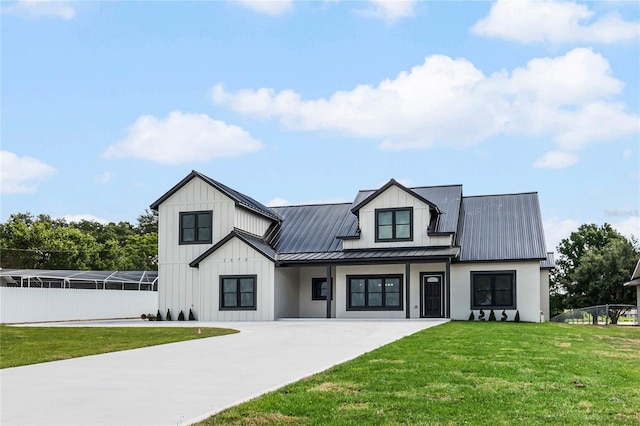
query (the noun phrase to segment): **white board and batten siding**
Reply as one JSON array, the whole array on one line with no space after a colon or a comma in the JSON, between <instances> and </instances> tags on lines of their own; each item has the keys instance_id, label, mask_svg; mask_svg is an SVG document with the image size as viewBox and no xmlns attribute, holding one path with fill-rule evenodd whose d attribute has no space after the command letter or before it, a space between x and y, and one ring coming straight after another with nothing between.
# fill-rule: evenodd
<instances>
[{"instance_id":1,"label":"white board and batten siding","mask_svg":"<svg viewBox=\"0 0 640 426\"><path fill-rule=\"evenodd\" d=\"M430 220L430 209L429 205L396 186L391 186L359 210L359 222L361 234L359 239L343 240L343 249L387 248L396 247L419 247L441 245L450 245L450 236L429 237L427 230ZM411 207L413 211L413 241L388 242L376 242L375 209L400 208Z\"/></svg>"},{"instance_id":2,"label":"white board and batten siding","mask_svg":"<svg viewBox=\"0 0 640 426\"><path fill-rule=\"evenodd\" d=\"M200 265L200 269L190 267L189 263L229 234L235 227L256 235L263 235L271 224L270 220L246 209L236 206L236 202L201 179L194 178L173 194L159 206L159 256L158 260L159 282L158 288L159 298L159 310L164 318L168 309L172 311L172 318L176 319L181 309L187 316L189 309L193 309L198 319L205 320L203 316L198 314L198 310L205 309L209 312L206 317L212 320L211 308L203 306L201 302L204 292L209 295L206 285L214 285L217 296L219 275L232 274L225 265L216 273L205 266L206 272L201 271L208 259ZM180 212L212 211L212 244L179 244L180 220ZM226 312L223 317L236 317ZM245 313L239 316L256 316ZM269 281L274 281L272 272ZM217 298L214 310L218 309ZM263 280L259 279L258 287Z\"/></svg>"},{"instance_id":3,"label":"white board and batten siding","mask_svg":"<svg viewBox=\"0 0 640 426\"><path fill-rule=\"evenodd\" d=\"M539 261L533 261L492 262L460 263L452 265L451 270L451 319L458 320L468 320L471 310L471 271L516 271L516 309L506 311L509 321L513 320L517 309L520 314L521 321L532 322L540 322L541 298L541 282ZM494 310L496 316L499 320L502 310ZM476 318L479 310L475 309ZM488 319L489 312L485 312Z\"/></svg>"},{"instance_id":4,"label":"white board and batten siding","mask_svg":"<svg viewBox=\"0 0 640 426\"><path fill-rule=\"evenodd\" d=\"M274 263L252 248L237 238L233 238L201 262L199 268L194 268L196 277L192 299L193 308L197 318L202 321L267 321L275 319L274 287L275 267ZM256 310L220 310L220 276L227 275L256 275Z\"/></svg>"}]
</instances>

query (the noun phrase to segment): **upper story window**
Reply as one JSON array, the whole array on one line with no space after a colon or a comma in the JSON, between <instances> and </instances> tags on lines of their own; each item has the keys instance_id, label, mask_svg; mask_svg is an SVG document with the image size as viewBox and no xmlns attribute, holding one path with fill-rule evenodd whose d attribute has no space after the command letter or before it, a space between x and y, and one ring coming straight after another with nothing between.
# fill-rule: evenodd
<instances>
[{"instance_id":1,"label":"upper story window","mask_svg":"<svg viewBox=\"0 0 640 426\"><path fill-rule=\"evenodd\" d=\"M206 244L212 242L212 211L198 211L194 212L180 212L180 227L179 244Z\"/></svg>"},{"instance_id":2,"label":"upper story window","mask_svg":"<svg viewBox=\"0 0 640 426\"><path fill-rule=\"evenodd\" d=\"M376 242L397 241L411 241L413 238L412 227L413 209L409 207L407 208L381 209L375 209L376 235Z\"/></svg>"}]
</instances>

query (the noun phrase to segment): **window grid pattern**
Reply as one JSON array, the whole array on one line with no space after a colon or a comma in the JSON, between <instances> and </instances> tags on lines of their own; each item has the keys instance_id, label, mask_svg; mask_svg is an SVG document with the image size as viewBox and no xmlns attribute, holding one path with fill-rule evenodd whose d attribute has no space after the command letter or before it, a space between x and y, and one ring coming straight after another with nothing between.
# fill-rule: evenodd
<instances>
[{"instance_id":1,"label":"window grid pattern","mask_svg":"<svg viewBox=\"0 0 640 426\"><path fill-rule=\"evenodd\" d=\"M180 234L179 238L180 244L206 244L212 242L212 211L200 211L196 212L180 212Z\"/></svg>"},{"instance_id":2,"label":"window grid pattern","mask_svg":"<svg viewBox=\"0 0 640 426\"><path fill-rule=\"evenodd\" d=\"M224 276L220 278L220 310L256 310L256 276Z\"/></svg>"},{"instance_id":3,"label":"window grid pattern","mask_svg":"<svg viewBox=\"0 0 640 426\"><path fill-rule=\"evenodd\" d=\"M348 310L402 310L402 276L398 275L391 275L387 276L348 276Z\"/></svg>"},{"instance_id":4,"label":"window grid pattern","mask_svg":"<svg viewBox=\"0 0 640 426\"><path fill-rule=\"evenodd\" d=\"M472 272L471 277L472 309L516 309L516 276L515 271L499 272Z\"/></svg>"},{"instance_id":5,"label":"window grid pattern","mask_svg":"<svg viewBox=\"0 0 640 426\"><path fill-rule=\"evenodd\" d=\"M376 241L410 241L413 239L412 230L412 220L413 212L412 208L401 208L399 209L379 209L375 211L376 218Z\"/></svg>"}]
</instances>

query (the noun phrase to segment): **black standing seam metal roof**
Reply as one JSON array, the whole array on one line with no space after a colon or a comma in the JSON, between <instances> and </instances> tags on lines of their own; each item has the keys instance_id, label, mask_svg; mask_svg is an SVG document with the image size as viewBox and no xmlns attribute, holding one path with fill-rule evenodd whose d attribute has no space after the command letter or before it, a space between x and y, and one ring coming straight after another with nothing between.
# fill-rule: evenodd
<instances>
[{"instance_id":1,"label":"black standing seam metal roof","mask_svg":"<svg viewBox=\"0 0 640 426\"><path fill-rule=\"evenodd\" d=\"M161 204L181 188L194 178L197 177L201 179L218 190L226 195L230 198L235 201L236 205L246 208L270 219L278 221L283 220L280 216L267 207L250 197L237 191L194 170L177 184L157 200L149 206L154 210L158 210L160 204Z\"/></svg>"},{"instance_id":2,"label":"black standing seam metal roof","mask_svg":"<svg viewBox=\"0 0 640 426\"><path fill-rule=\"evenodd\" d=\"M276 213L283 217L283 221L279 230L270 243L278 253L293 253L332 252L342 250L342 241L336 237L357 228L357 218L350 210L351 204L343 204L309 205L278 207L273 208Z\"/></svg>"},{"instance_id":3,"label":"black standing seam metal roof","mask_svg":"<svg viewBox=\"0 0 640 426\"><path fill-rule=\"evenodd\" d=\"M461 248L460 261L502 260L547 259L547 253L537 193L499 195L468 197L463 198L464 217L462 230L459 240Z\"/></svg>"},{"instance_id":4,"label":"black standing seam metal roof","mask_svg":"<svg viewBox=\"0 0 640 426\"><path fill-rule=\"evenodd\" d=\"M555 264L554 253L552 252L547 252L547 254L546 259L540 261L540 268L543 269L551 269L555 268Z\"/></svg>"}]
</instances>

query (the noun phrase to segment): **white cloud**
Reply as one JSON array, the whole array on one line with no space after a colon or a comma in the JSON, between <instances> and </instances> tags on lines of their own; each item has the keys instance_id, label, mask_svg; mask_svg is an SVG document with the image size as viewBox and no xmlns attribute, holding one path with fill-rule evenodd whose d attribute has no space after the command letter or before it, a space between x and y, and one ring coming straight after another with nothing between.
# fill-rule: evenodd
<instances>
[{"instance_id":1,"label":"white cloud","mask_svg":"<svg viewBox=\"0 0 640 426\"><path fill-rule=\"evenodd\" d=\"M2 194L23 193L31 193L35 192L38 184L56 173L55 168L37 159L27 156L20 157L14 153L4 150L0 152L0 191Z\"/></svg>"},{"instance_id":2,"label":"white cloud","mask_svg":"<svg viewBox=\"0 0 640 426\"><path fill-rule=\"evenodd\" d=\"M103 173L102 173L95 176L95 178L96 182L105 184L111 182L112 177L112 173L108 171Z\"/></svg>"},{"instance_id":3,"label":"white cloud","mask_svg":"<svg viewBox=\"0 0 640 426\"><path fill-rule=\"evenodd\" d=\"M579 162L579 157L576 155L571 153L552 151L547 153L542 157L534 162L533 165L536 168L540 168L563 169Z\"/></svg>"},{"instance_id":4,"label":"white cloud","mask_svg":"<svg viewBox=\"0 0 640 426\"><path fill-rule=\"evenodd\" d=\"M636 215L632 215L625 219L617 222L611 223L611 226L617 230L621 234L628 238L634 237L640 239L640 217L636 209L635 214Z\"/></svg>"},{"instance_id":5,"label":"white cloud","mask_svg":"<svg viewBox=\"0 0 640 426\"><path fill-rule=\"evenodd\" d=\"M204 114L189 114L174 110L164 120L149 115L139 117L129 128L126 138L108 147L104 154L107 158L120 157L130 157L141 158L161 163L176 164L194 161L206 161L214 158L235 156L259 150L262 146L261 142L251 137L249 133L237 126L227 124L221 121L214 120Z\"/></svg>"},{"instance_id":6,"label":"white cloud","mask_svg":"<svg viewBox=\"0 0 640 426\"><path fill-rule=\"evenodd\" d=\"M505 70L486 76L465 58L454 59L444 55L428 56L424 63L381 82L376 86L360 85L351 90L334 92L330 97L307 100L293 90L276 91L270 88L229 92L219 83L212 88L212 101L225 105L241 114L263 118L278 118L288 128L303 131L329 130L360 138L382 139L381 148L397 150L435 146L468 146L501 134L551 137L563 151L576 150L589 143L600 141L608 142L617 137L640 132L640 117L626 110L624 104L612 100L623 91L623 83L613 77L607 59L587 48L576 48L559 57L532 59L526 66L509 71Z\"/></svg>"},{"instance_id":7,"label":"white cloud","mask_svg":"<svg viewBox=\"0 0 640 426\"><path fill-rule=\"evenodd\" d=\"M8 5L2 5L2 13L10 14L32 18L49 17L53 17L68 20L72 19L76 16L76 12L70 1L52 0L20 0L16 2Z\"/></svg>"},{"instance_id":8,"label":"white cloud","mask_svg":"<svg viewBox=\"0 0 640 426\"><path fill-rule=\"evenodd\" d=\"M558 245L562 240L562 239L569 238L572 232L576 231L582 222L572 219L565 219L561 220L555 219L543 221L543 226L545 233L545 237L547 246L547 250L555 252Z\"/></svg>"},{"instance_id":9,"label":"white cloud","mask_svg":"<svg viewBox=\"0 0 640 426\"><path fill-rule=\"evenodd\" d=\"M271 207L286 206L290 204L288 200L285 199L280 197L276 197L267 202L266 206Z\"/></svg>"},{"instance_id":10,"label":"white cloud","mask_svg":"<svg viewBox=\"0 0 640 426\"><path fill-rule=\"evenodd\" d=\"M360 11L360 14L364 16L381 19L390 24L395 22L403 18L414 16L415 10L416 0L369 0L371 7Z\"/></svg>"},{"instance_id":11,"label":"white cloud","mask_svg":"<svg viewBox=\"0 0 640 426\"><path fill-rule=\"evenodd\" d=\"M80 222L84 220L97 222L102 224L106 224L111 222L107 220L90 214L70 214L59 217L64 220L68 223L76 222Z\"/></svg>"},{"instance_id":12,"label":"white cloud","mask_svg":"<svg viewBox=\"0 0 640 426\"><path fill-rule=\"evenodd\" d=\"M625 21L616 12L608 13L594 20L596 13L586 5L573 2L561 2L553 0L540 1L534 0L498 0L492 6L488 16L477 22L471 29L472 33L492 37L497 37L525 43L541 42L562 43L586 42L607 43L635 40L640 36L640 23Z\"/></svg>"},{"instance_id":13,"label":"white cloud","mask_svg":"<svg viewBox=\"0 0 640 426\"><path fill-rule=\"evenodd\" d=\"M293 0L239 0L238 3L244 7L254 11L255 12L272 16L278 16L283 14L287 12L292 9Z\"/></svg>"}]
</instances>

